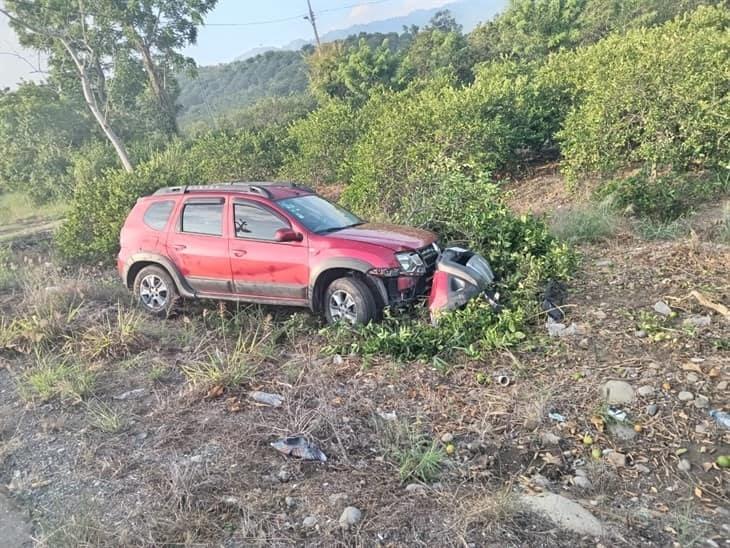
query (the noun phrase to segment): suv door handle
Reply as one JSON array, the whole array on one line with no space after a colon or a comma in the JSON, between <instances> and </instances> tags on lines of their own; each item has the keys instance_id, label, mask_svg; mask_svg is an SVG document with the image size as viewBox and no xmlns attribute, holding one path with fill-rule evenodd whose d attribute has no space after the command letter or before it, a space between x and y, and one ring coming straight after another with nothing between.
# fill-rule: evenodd
<instances>
[{"instance_id":1,"label":"suv door handle","mask_svg":"<svg viewBox=\"0 0 730 548\"><path fill-rule=\"evenodd\" d=\"M233 255L236 257L243 257L246 253L246 251L244 250L233 250Z\"/></svg>"},{"instance_id":2,"label":"suv door handle","mask_svg":"<svg viewBox=\"0 0 730 548\"><path fill-rule=\"evenodd\" d=\"M186 245L180 244L175 244L177 245L173 245L173 248L178 251L186 249Z\"/></svg>"}]
</instances>

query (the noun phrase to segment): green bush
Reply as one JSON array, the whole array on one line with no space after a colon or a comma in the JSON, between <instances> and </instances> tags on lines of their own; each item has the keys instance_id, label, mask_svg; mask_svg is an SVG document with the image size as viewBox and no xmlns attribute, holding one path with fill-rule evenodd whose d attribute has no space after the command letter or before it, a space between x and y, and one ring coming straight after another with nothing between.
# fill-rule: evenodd
<instances>
[{"instance_id":1,"label":"green bush","mask_svg":"<svg viewBox=\"0 0 730 548\"><path fill-rule=\"evenodd\" d=\"M355 352L365 355L388 354L401 359L430 359L436 357L447 357L459 352L471 356L477 356L490 349L512 346L522 339L529 320L537 315L537 294L549 278L567 279L573 271L576 258L566 245L556 240L543 222L530 216L516 217L506 204L501 188L483 176L471 178L455 173L438 182L418 187L404 200L402 209L392 216L394 220L435 230L444 244L457 243L480 252L489 260L498 278L498 288L505 308L498 315L486 301L474 300L463 309L443 315L437 328L428 323L423 311L414 318L386 319L383 323L369 325L355 329L332 329L329 349L338 352Z\"/></svg>"},{"instance_id":2,"label":"green bush","mask_svg":"<svg viewBox=\"0 0 730 548\"><path fill-rule=\"evenodd\" d=\"M435 175L456 172L467 174L518 168L529 157L541 153L551 142L551 136L559 127L565 100L562 88L553 85L553 80L540 77L537 65L505 62L487 64L477 69L475 83L466 87L456 87L443 78L424 84L415 84L404 92L382 94L371 99L363 116L371 122L355 145L352 155L352 184L345 190L344 202L361 213L375 217L386 209L386 213L398 210L402 198L408 195L425 180Z\"/></svg>"},{"instance_id":3,"label":"green bush","mask_svg":"<svg viewBox=\"0 0 730 548\"><path fill-rule=\"evenodd\" d=\"M350 103L338 100L328 100L322 106L305 117L293 123L289 128L289 136L291 147L282 169L282 175L287 178L316 185L349 181L351 176L349 157L353 145L361 133L361 122L363 118Z\"/></svg>"},{"instance_id":4,"label":"green bush","mask_svg":"<svg viewBox=\"0 0 730 548\"><path fill-rule=\"evenodd\" d=\"M730 10L724 7L702 7L691 13L656 28L633 30L623 35L614 34L592 46L553 56L548 70L573 88L574 104L557 136L564 156L563 169L572 182L585 173L611 174L632 163L646 164L652 169L669 167L674 168L725 166L730 162L729 132L730 104L728 97L730 86L727 69L730 64Z\"/></svg>"},{"instance_id":5,"label":"green bush","mask_svg":"<svg viewBox=\"0 0 730 548\"><path fill-rule=\"evenodd\" d=\"M602 186L598 192L598 196L608 198L617 207L638 217L645 217L658 222L667 223L691 213L697 205L730 192L730 172L712 172L697 174L670 173L662 176L652 176L644 171L636 175L612 181Z\"/></svg>"}]
</instances>

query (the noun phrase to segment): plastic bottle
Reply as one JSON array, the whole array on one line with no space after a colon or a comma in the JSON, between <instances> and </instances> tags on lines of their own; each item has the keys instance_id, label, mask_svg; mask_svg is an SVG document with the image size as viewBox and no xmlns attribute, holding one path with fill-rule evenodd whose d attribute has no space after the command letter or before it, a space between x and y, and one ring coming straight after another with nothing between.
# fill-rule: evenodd
<instances>
[{"instance_id":1,"label":"plastic bottle","mask_svg":"<svg viewBox=\"0 0 730 548\"><path fill-rule=\"evenodd\" d=\"M730 413L725 412L717 410L710 410L709 414L717 423L720 426L726 429L730 429Z\"/></svg>"}]
</instances>

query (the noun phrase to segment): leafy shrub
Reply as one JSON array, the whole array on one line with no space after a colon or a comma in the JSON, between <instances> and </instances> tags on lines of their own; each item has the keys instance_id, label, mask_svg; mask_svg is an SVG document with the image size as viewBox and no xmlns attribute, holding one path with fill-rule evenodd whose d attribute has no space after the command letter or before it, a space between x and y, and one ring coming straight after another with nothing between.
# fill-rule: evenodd
<instances>
[{"instance_id":1,"label":"leafy shrub","mask_svg":"<svg viewBox=\"0 0 730 548\"><path fill-rule=\"evenodd\" d=\"M354 143L361 133L361 122L363 118L348 102L336 100L329 100L306 117L294 122L289 128L289 136L292 148L287 157L282 170L282 175L293 180L303 181L314 185L342 182L350 179L349 153Z\"/></svg>"},{"instance_id":2,"label":"leafy shrub","mask_svg":"<svg viewBox=\"0 0 730 548\"><path fill-rule=\"evenodd\" d=\"M555 239L543 222L530 216L516 217L506 204L502 190L484 176L471 178L456 173L439 182L421 185L404 200L402 209L392 216L393 220L434 229L443 243L457 243L480 252L489 260L498 279L498 285L505 307L498 315L486 301L472 300L464 309L445 314L440 318L438 327L431 326L425 318L387 319L383 322L352 329L337 328L329 330L331 336L329 350L344 353L353 351L363 355L389 354L400 359L429 359L433 357L447 357L457 352L475 357L490 349L512 346L525 337L524 332L531 317L535 317L537 301L536 296L543 284L550 278L564 279L569 277L575 265L575 257L568 247Z\"/></svg>"},{"instance_id":3,"label":"leafy shrub","mask_svg":"<svg viewBox=\"0 0 730 548\"><path fill-rule=\"evenodd\" d=\"M686 174L672 173L654 178L645 172L633 176L612 181L600 188L598 195L609 198L616 207L623 209L639 217L646 217L652 220L666 223L692 212L693 208L703 202L730 192L730 173L716 173Z\"/></svg>"},{"instance_id":4,"label":"leafy shrub","mask_svg":"<svg viewBox=\"0 0 730 548\"><path fill-rule=\"evenodd\" d=\"M622 35L612 35L592 46L556 56L551 60L549 70L574 88L574 105L566 117L563 129L557 135L564 158L563 169L573 182L582 173L610 174L628 164L638 162L654 168L672 167L678 169L727 165L730 160L730 149L726 145L729 136L727 120L730 116L729 85L726 68L730 62L730 34L727 30L730 19L730 10L724 7L701 7L692 13L653 29L637 29Z\"/></svg>"},{"instance_id":5,"label":"leafy shrub","mask_svg":"<svg viewBox=\"0 0 730 548\"><path fill-rule=\"evenodd\" d=\"M344 202L362 213L376 216L385 204L387 214L398 209L400 201L425 180L439 174L445 175L454 171L466 174L512 169L524 162L525 157L539 154L551 141L551 136L559 127L565 99L561 88L553 87L553 80L540 78L535 65L505 62L484 65L477 70L475 82L469 87L456 87L443 78L424 84L415 84L402 93L388 93L372 98L363 117L371 121L354 147L352 159L352 182L343 195Z\"/></svg>"}]
</instances>

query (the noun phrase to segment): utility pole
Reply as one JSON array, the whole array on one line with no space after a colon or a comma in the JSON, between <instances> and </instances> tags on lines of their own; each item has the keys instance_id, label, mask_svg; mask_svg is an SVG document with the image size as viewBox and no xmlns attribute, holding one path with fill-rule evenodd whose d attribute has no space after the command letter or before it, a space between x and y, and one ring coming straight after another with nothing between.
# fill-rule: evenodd
<instances>
[{"instance_id":1,"label":"utility pole","mask_svg":"<svg viewBox=\"0 0 730 548\"><path fill-rule=\"evenodd\" d=\"M308 7L309 13L309 17L305 16L305 19L309 19L313 28L313 29L318 49L321 44L320 39L316 25L315 15L312 9L310 0L307 0Z\"/></svg>"}]
</instances>

